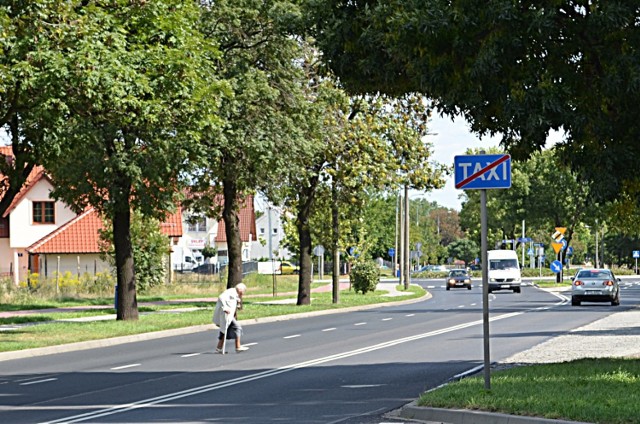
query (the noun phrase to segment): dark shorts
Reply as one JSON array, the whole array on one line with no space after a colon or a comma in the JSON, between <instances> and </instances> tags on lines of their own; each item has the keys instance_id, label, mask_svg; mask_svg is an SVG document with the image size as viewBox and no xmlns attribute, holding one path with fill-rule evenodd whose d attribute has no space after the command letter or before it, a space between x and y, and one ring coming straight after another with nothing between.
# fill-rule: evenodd
<instances>
[{"instance_id":1,"label":"dark shorts","mask_svg":"<svg viewBox=\"0 0 640 424\"><path fill-rule=\"evenodd\" d=\"M234 319L235 320L232 320L228 328L226 336L226 339L236 339L241 337L242 335L242 328L238 322ZM219 340L223 339L224 335L225 334L221 331L219 334L218 338Z\"/></svg>"}]
</instances>

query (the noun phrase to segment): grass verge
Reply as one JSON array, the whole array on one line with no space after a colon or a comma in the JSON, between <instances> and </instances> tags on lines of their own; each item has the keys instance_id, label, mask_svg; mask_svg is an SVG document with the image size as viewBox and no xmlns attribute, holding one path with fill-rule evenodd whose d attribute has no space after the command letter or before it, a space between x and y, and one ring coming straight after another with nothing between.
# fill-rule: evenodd
<instances>
[{"instance_id":1,"label":"grass verge","mask_svg":"<svg viewBox=\"0 0 640 424\"><path fill-rule=\"evenodd\" d=\"M638 423L638 405L640 401L640 360L629 358L599 358L597 359L584 359L561 363L520 366L493 372L491 376L491 390L484 390L484 376L469 377L423 394L418 401L419 406L479 410L518 415L607 424L621 424Z\"/></svg>"},{"instance_id":2,"label":"grass verge","mask_svg":"<svg viewBox=\"0 0 640 424\"><path fill-rule=\"evenodd\" d=\"M40 325L23 326L17 329L0 332L0 351L12 351L108 338L201 325L211 324L214 304L194 303L199 310L173 313L164 306L146 314L141 308L139 320L134 322L126 321L105 320L82 322L63 322L53 321ZM379 290L362 295L349 291L340 291L340 303L334 305L331 293L313 293L311 305L297 306L293 303L287 304L266 303L276 300L291 299L291 296L245 298L244 308L239 314L239 319L243 320L316 311L337 309L374 304L380 304L420 297L426 292L418 286L410 286L408 295L401 298L384 296L387 292ZM46 314L40 315L36 313L28 317L21 317L22 323L48 321L49 318L58 320L64 318L59 314ZM89 317L115 311L106 310L65 313L66 318ZM173 307L186 308L185 303Z\"/></svg>"}]
</instances>

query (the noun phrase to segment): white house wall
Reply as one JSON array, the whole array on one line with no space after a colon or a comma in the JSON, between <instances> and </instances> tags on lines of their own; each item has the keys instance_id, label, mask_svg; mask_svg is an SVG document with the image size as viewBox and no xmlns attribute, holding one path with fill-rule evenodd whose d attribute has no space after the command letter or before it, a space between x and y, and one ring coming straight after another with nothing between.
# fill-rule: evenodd
<instances>
[{"instance_id":1,"label":"white house wall","mask_svg":"<svg viewBox=\"0 0 640 424\"><path fill-rule=\"evenodd\" d=\"M10 248L15 249L24 249L42 238L74 218L77 215L62 202L55 202L55 224L33 224L32 205L34 201L51 201L50 193L53 188L47 179L40 179L36 184L16 206L10 214L9 220L10 224Z\"/></svg>"}]
</instances>

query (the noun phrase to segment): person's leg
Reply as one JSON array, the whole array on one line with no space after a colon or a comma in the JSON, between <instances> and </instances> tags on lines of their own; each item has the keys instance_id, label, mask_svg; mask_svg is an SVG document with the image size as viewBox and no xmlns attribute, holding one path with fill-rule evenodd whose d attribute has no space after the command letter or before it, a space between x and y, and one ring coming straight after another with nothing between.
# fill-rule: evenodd
<instances>
[{"instance_id":1,"label":"person's leg","mask_svg":"<svg viewBox=\"0 0 640 424\"><path fill-rule=\"evenodd\" d=\"M221 332L220 332L218 336L217 350L222 350L225 334Z\"/></svg>"}]
</instances>

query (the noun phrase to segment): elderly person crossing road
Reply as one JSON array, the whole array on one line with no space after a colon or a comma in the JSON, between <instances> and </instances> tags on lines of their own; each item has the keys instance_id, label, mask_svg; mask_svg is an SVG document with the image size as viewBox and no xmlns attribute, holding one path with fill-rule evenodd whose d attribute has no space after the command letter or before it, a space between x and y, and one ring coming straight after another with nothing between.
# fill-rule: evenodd
<instances>
[{"instance_id":1,"label":"elderly person crossing road","mask_svg":"<svg viewBox=\"0 0 640 424\"><path fill-rule=\"evenodd\" d=\"M238 353L248 350L249 348L241 345L242 328L237 319L237 310L242 308L242 298L246 290L246 285L241 283L224 291L218 297L213 317L213 321L220 329L216 353L225 354L226 339L235 339L235 348Z\"/></svg>"}]
</instances>

